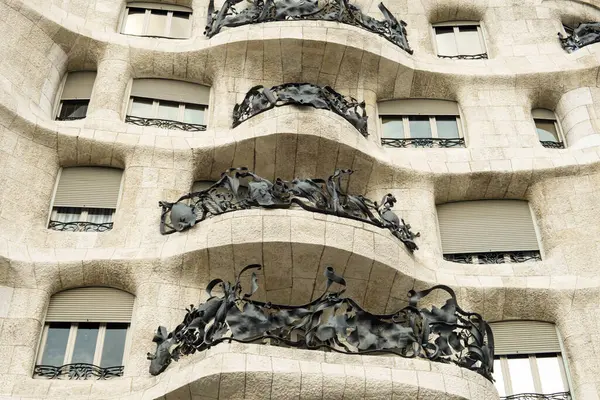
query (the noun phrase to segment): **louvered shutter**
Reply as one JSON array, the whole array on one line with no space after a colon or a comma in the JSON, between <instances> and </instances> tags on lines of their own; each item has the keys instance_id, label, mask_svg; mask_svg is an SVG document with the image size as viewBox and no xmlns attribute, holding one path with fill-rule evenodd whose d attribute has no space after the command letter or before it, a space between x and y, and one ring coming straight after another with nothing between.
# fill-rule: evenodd
<instances>
[{"instance_id":1,"label":"louvered shutter","mask_svg":"<svg viewBox=\"0 0 600 400\"><path fill-rule=\"evenodd\" d=\"M535 321L503 321L490 324L494 335L495 355L528 354L557 353L561 352L560 344L554 323Z\"/></svg>"},{"instance_id":2,"label":"louvered shutter","mask_svg":"<svg viewBox=\"0 0 600 400\"><path fill-rule=\"evenodd\" d=\"M130 323L133 308L134 296L129 293L114 288L100 287L85 287L68 290L55 294L51 298L46 317L46 322L119 322Z\"/></svg>"},{"instance_id":3,"label":"louvered shutter","mask_svg":"<svg viewBox=\"0 0 600 400\"><path fill-rule=\"evenodd\" d=\"M119 194L122 175L122 170L113 168L97 167L71 167L62 169L54 201L54 207L108 208L111 209L116 209Z\"/></svg>"},{"instance_id":4,"label":"louvered shutter","mask_svg":"<svg viewBox=\"0 0 600 400\"><path fill-rule=\"evenodd\" d=\"M452 101L420 99L403 99L401 100L397 100L385 101L378 104L378 109L379 115L417 115L440 116L458 116L459 114L458 104Z\"/></svg>"},{"instance_id":5,"label":"louvered shutter","mask_svg":"<svg viewBox=\"0 0 600 400\"><path fill-rule=\"evenodd\" d=\"M209 101L210 87L182 81L163 79L134 79L131 92L131 97L139 97L162 100L204 105L208 105Z\"/></svg>"},{"instance_id":6,"label":"louvered shutter","mask_svg":"<svg viewBox=\"0 0 600 400\"><path fill-rule=\"evenodd\" d=\"M97 72L93 71L79 71L77 72L69 72L62 93L61 100L71 100L90 99Z\"/></svg>"},{"instance_id":7,"label":"louvered shutter","mask_svg":"<svg viewBox=\"0 0 600 400\"><path fill-rule=\"evenodd\" d=\"M499 252L529 251L540 250L528 203L524 201L514 200L484 200L480 201L470 201L442 204L437 207L438 218L443 251L445 254Z\"/></svg>"},{"instance_id":8,"label":"louvered shutter","mask_svg":"<svg viewBox=\"0 0 600 400\"><path fill-rule=\"evenodd\" d=\"M127 3L127 8L157 9L156 10L174 11L192 13L192 9L188 7L174 4L163 3L153 2L131 2Z\"/></svg>"},{"instance_id":9,"label":"louvered shutter","mask_svg":"<svg viewBox=\"0 0 600 400\"><path fill-rule=\"evenodd\" d=\"M532 115L534 119L555 120L556 120L556 117L554 112L550 110L546 109L533 109L532 111Z\"/></svg>"}]
</instances>

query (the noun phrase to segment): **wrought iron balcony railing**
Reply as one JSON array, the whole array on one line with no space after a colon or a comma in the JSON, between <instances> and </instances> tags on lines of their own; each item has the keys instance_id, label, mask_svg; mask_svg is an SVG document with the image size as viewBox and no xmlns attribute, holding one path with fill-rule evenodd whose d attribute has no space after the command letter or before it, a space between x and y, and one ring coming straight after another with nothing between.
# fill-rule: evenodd
<instances>
[{"instance_id":1,"label":"wrought iron balcony railing","mask_svg":"<svg viewBox=\"0 0 600 400\"><path fill-rule=\"evenodd\" d=\"M540 141L543 147L550 148L560 149L564 149L565 147L563 142L545 141Z\"/></svg>"},{"instance_id":2,"label":"wrought iron balcony railing","mask_svg":"<svg viewBox=\"0 0 600 400\"><path fill-rule=\"evenodd\" d=\"M527 393L512 395L500 398L500 400L571 400L572 398L569 392L559 392L561 393L545 394L531 393Z\"/></svg>"},{"instance_id":3,"label":"wrought iron balcony railing","mask_svg":"<svg viewBox=\"0 0 600 400\"><path fill-rule=\"evenodd\" d=\"M119 377L123 375L124 366L115 366L103 368L92 364L82 363L73 363L60 366L42 365L36 365L34 369L34 377L39 377L49 379L59 379L82 380L94 379L103 380L116 377Z\"/></svg>"},{"instance_id":4,"label":"wrought iron balcony railing","mask_svg":"<svg viewBox=\"0 0 600 400\"><path fill-rule=\"evenodd\" d=\"M66 222L50 220L48 228L54 230L60 231L75 232L104 232L113 229L113 222L102 223L98 223L78 221Z\"/></svg>"},{"instance_id":5,"label":"wrought iron balcony railing","mask_svg":"<svg viewBox=\"0 0 600 400\"><path fill-rule=\"evenodd\" d=\"M206 131L207 127L206 125L198 124L188 123L177 121L153 118L146 118L128 115L125 118L125 122L128 123L139 126L152 126L165 129L177 129L181 130L194 132L199 131Z\"/></svg>"},{"instance_id":6,"label":"wrought iron balcony railing","mask_svg":"<svg viewBox=\"0 0 600 400\"><path fill-rule=\"evenodd\" d=\"M488 59L488 57L487 53L480 53L482 54L468 55L451 55L453 56L445 55L438 55L438 58L449 59L471 60L475 60Z\"/></svg>"},{"instance_id":7,"label":"wrought iron balcony railing","mask_svg":"<svg viewBox=\"0 0 600 400\"><path fill-rule=\"evenodd\" d=\"M408 306L390 314L380 315L369 313L353 300L344 296L347 282L330 267L324 271L327 282L325 290L319 297L307 304L296 306L267 303L250 299L259 287L256 273L252 272L250 291L242 290L240 276L248 270L261 270L261 265L248 265L242 270L233 284L216 278L209 283L206 289L209 299L198 307L190 306L182 322L169 334L164 326L159 326L153 340L157 346L154 353L147 356L151 361L149 371L153 375L158 375L168 367L172 360L206 350L222 342L258 343L266 345L272 340L294 347L312 350L325 349L347 354L386 354L409 358L424 358L433 362L450 363L477 373L492 381L494 350L493 333L488 323L477 313L465 311L458 305L454 291L445 285L440 285L418 292L411 290L408 294ZM429 310L418 303L434 291L444 291L448 298L441 307L433 306ZM219 285L221 295L211 293ZM329 290L336 283L337 291Z\"/></svg>"},{"instance_id":8,"label":"wrought iron balcony railing","mask_svg":"<svg viewBox=\"0 0 600 400\"><path fill-rule=\"evenodd\" d=\"M563 25L567 36L562 35L559 31L558 35L561 45L567 52L571 53L581 48L594 43L600 42L600 22L589 22L587 23L582 23L575 27Z\"/></svg>"},{"instance_id":9,"label":"wrought iron balcony railing","mask_svg":"<svg viewBox=\"0 0 600 400\"><path fill-rule=\"evenodd\" d=\"M448 148L465 147L465 142L464 138L382 138L381 142L384 147L403 148L420 147L423 148Z\"/></svg>"},{"instance_id":10,"label":"wrought iron balcony railing","mask_svg":"<svg viewBox=\"0 0 600 400\"><path fill-rule=\"evenodd\" d=\"M499 252L477 253L451 254L444 254L444 260L465 264L492 264L515 263L520 263L530 261L542 261L540 251L525 251L523 252Z\"/></svg>"}]
</instances>

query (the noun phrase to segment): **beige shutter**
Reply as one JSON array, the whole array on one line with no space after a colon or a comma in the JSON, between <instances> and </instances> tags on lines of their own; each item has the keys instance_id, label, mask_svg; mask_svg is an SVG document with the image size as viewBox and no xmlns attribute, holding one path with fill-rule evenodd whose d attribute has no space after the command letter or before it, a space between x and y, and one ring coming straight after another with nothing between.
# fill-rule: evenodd
<instances>
[{"instance_id":1,"label":"beige shutter","mask_svg":"<svg viewBox=\"0 0 600 400\"><path fill-rule=\"evenodd\" d=\"M490 323L494 337L495 355L526 354L555 353L560 353L561 351L558 335L554 324L546 322L534 321L501 321L503 322Z\"/></svg>"},{"instance_id":2,"label":"beige shutter","mask_svg":"<svg viewBox=\"0 0 600 400\"><path fill-rule=\"evenodd\" d=\"M83 287L64 291L58 293L51 297L46 317L46 322L130 322L133 308L134 296L129 293L114 288L100 287Z\"/></svg>"},{"instance_id":3,"label":"beige shutter","mask_svg":"<svg viewBox=\"0 0 600 400\"><path fill-rule=\"evenodd\" d=\"M62 93L61 100L90 99L96 75L96 71L80 71L78 72L69 72Z\"/></svg>"},{"instance_id":4,"label":"beige shutter","mask_svg":"<svg viewBox=\"0 0 600 400\"><path fill-rule=\"evenodd\" d=\"M112 210L116 208L119 194L122 175L122 170L113 168L97 167L71 167L62 169L54 201L54 207L108 208Z\"/></svg>"},{"instance_id":5,"label":"beige shutter","mask_svg":"<svg viewBox=\"0 0 600 400\"><path fill-rule=\"evenodd\" d=\"M470 201L442 204L437 207L438 218L443 250L443 254L498 252L527 251L539 250L538 241L527 201L513 200L482 200L480 201Z\"/></svg>"},{"instance_id":6,"label":"beige shutter","mask_svg":"<svg viewBox=\"0 0 600 400\"><path fill-rule=\"evenodd\" d=\"M546 109L533 109L532 112L532 116L535 120L536 119L557 120L554 112L550 110Z\"/></svg>"},{"instance_id":7,"label":"beige shutter","mask_svg":"<svg viewBox=\"0 0 600 400\"><path fill-rule=\"evenodd\" d=\"M208 105L209 101L210 87L182 81L163 79L135 79L132 86L131 97L139 97L188 103L204 105Z\"/></svg>"},{"instance_id":8,"label":"beige shutter","mask_svg":"<svg viewBox=\"0 0 600 400\"><path fill-rule=\"evenodd\" d=\"M127 8L131 8L154 9L159 10L174 11L192 13L192 9L191 8L179 5L163 3L153 2L131 2L127 3Z\"/></svg>"},{"instance_id":9,"label":"beige shutter","mask_svg":"<svg viewBox=\"0 0 600 400\"><path fill-rule=\"evenodd\" d=\"M379 115L418 115L441 116L445 115L454 116L459 116L458 104L456 102L443 100L415 99L404 99L402 100L394 100L382 102L378 104Z\"/></svg>"}]
</instances>

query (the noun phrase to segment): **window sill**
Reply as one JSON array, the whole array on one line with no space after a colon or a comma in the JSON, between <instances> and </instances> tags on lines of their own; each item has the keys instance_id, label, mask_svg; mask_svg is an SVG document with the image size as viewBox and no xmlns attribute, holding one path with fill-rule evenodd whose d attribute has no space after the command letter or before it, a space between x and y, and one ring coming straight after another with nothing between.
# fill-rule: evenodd
<instances>
[{"instance_id":1,"label":"window sill","mask_svg":"<svg viewBox=\"0 0 600 400\"><path fill-rule=\"evenodd\" d=\"M480 53L482 54L468 55L455 55L451 56L445 55L438 55L438 58L445 59L467 60L477 60L488 59L488 57L487 53Z\"/></svg>"},{"instance_id":2,"label":"window sill","mask_svg":"<svg viewBox=\"0 0 600 400\"><path fill-rule=\"evenodd\" d=\"M543 147L547 148L560 149L564 149L565 147L563 142L544 141L540 141Z\"/></svg>"},{"instance_id":3,"label":"window sill","mask_svg":"<svg viewBox=\"0 0 600 400\"><path fill-rule=\"evenodd\" d=\"M528 393L525 393L507 396L505 397L500 397L500 400L571 400L570 392L562 392L558 393L548 394Z\"/></svg>"},{"instance_id":4,"label":"window sill","mask_svg":"<svg viewBox=\"0 0 600 400\"><path fill-rule=\"evenodd\" d=\"M82 363L74 363L61 366L41 365L36 365L34 369L33 377L52 379L86 380L91 379L103 380L123 376L124 366L116 366L103 368L92 364Z\"/></svg>"},{"instance_id":5,"label":"window sill","mask_svg":"<svg viewBox=\"0 0 600 400\"><path fill-rule=\"evenodd\" d=\"M531 261L541 261L542 259L539 251L523 251L519 252L500 252L478 253L448 254L444 254L444 260L464 264L493 264L516 263L521 263Z\"/></svg>"},{"instance_id":6,"label":"window sill","mask_svg":"<svg viewBox=\"0 0 600 400\"><path fill-rule=\"evenodd\" d=\"M165 129L177 129L181 130L194 132L199 131L206 131L207 127L206 125L188 123L170 120L151 118L145 118L127 115L124 122L139 126L152 126Z\"/></svg>"},{"instance_id":7,"label":"window sill","mask_svg":"<svg viewBox=\"0 0 600 400\"><path fill-rule=\"evenodd\" d=\"M82 222L83 221L64 222L51 220L48 225L48 229L59 231L68 232L103 232L107 231L112 230L113 226L113 222L104 223Z\"/></svg>"},{"instance_id":8,"label":"window sill","mask_svg":"<svg viewBox=\"0 0 600 400\"><path fill-rule=\"evenodd\" d=\"M464 138L454 138L450 139L442 138L410 138L406 139L398 138L381 138L381 144L386 147L399 148L408 148L412 147L429 148L454 148L458 147L463 148L465 147L465 142Z\"/></svg>"},{"instance_id":9,"label":"window sill","mask_svg":"<svg viewBox=\"0 0 600 400\"><path fill-rule=\"evenodd\" d=\"M159 39L180 40L188 40L192 38L190 37L184 38L178 37L174 37L155 35L134 34L125 33L121 32L121 34L127 36L144 38Z\"/></svg>"}]
</instances>

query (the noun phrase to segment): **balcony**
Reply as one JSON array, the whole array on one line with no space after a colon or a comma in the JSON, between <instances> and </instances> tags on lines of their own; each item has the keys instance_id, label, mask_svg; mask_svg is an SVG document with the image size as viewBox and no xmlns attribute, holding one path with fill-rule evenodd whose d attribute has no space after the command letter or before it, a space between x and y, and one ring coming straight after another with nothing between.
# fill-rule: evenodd
<instances>
[{"instance_id":1,"label":"balcony","mask_svg":"<svg viewBox=\"0 0 600 400\"><path fill-rule=\"evenodd\" d=\"M53 230L67 232L105 232L113 229L113 222L99 223L90 222L84 221L80 221L64 222L60 221L50 220L48 228Z\"/></svg>"},{"instance_id":2,"label":"balcony","mask_svg":"<svg viewBox=\"0 0 600 400\"><path fill-rule=\"evenodd\" d=\"M444 260L464 264L493 264L516 263L521 263L531 261L541 261L542 259L539 251L522 251L518 252L500 252L478 253L452 254L444 254Z\"/></svg>"},{"instance_id":3,"label":"balcony","mask_svg":"<svg viewBox=\"0 0 600 400\"><path fill-rule=\"evenodd\" d=\"M465 148L465 142L464 138L382 138L381 142L384 147L399 148L458 148Z\"/></svg>"},{"instance_id":4,"label":"balcony","mask_svg":"<svg viewBox=\"0 0 600 400\"><path fill-rule=\"evenodd\" d=\"M558 393L548 394L528 393L525 393L507 396L505 397L501 397L500 400L571 400L570 392L562 392Z\"/></svg>"},{"instance_id":5,"label":"balcony","mask_svg":"<svg viewBox=\"0 0 600 400\"><path fill-rule=\"evenodd\" d=\"M127 115L124 122L139 126L150 127L156 127L164 129L175 129L187 131L191 132L206 131L207 127L206 125L188 123L177 121L154 118L144 118L135 116Z\"/></svg>"},{"instance_id":6,"label":"balcony","mask_svg":"<svg viewBox=\"0 0 600 400\"><path fill-rule=\"evenodd\" d=\"M73 363L60 366L42 365L35 365L33 376L38 378L53 379L84 380L94 379L103 380L111 378L119 377L123 375L124 366L115 366L103 368L92 364L82 363Z\"/></svg>"}]
</instances>

